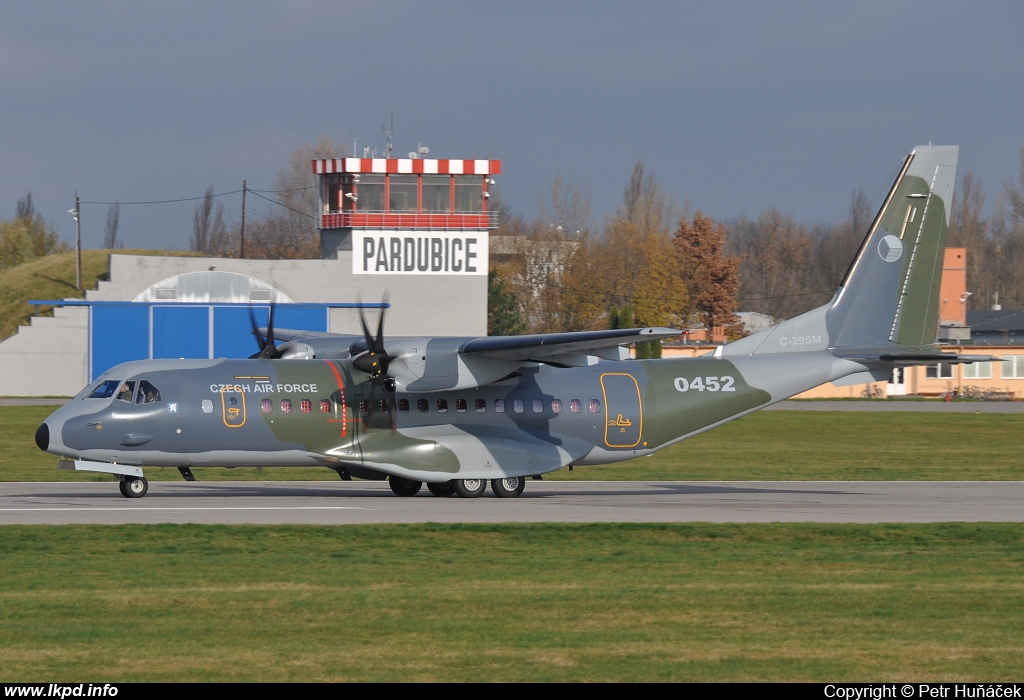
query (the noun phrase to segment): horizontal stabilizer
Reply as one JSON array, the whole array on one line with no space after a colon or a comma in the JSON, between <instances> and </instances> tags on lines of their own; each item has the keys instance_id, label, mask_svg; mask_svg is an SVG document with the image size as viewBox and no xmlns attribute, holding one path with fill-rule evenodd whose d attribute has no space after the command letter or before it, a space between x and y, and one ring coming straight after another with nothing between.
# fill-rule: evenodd
<instances>
[{"instance_id":1,"label":"horizontal stabilizer","mask_svg":"<svg viewBox=\"0 0 1024 700\"><path fill-rule=\"evenodd\" d=\"M978 362L990 362L1001 361L1001 357L986 355L969 355L935 352L931 353L892 353L870 354L866 353L853 355L836 353L844 359L866 364L882 362L894 365L919 365L943 362L949 364L970 364Z\"/></svg>"}]
</instances>

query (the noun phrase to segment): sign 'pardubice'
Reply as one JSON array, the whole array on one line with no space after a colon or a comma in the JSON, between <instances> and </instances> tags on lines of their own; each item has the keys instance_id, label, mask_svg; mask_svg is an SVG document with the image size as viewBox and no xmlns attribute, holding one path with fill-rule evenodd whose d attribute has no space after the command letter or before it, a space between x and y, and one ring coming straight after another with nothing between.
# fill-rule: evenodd
<instances>
[{"instance_id":1,"label":"sign 'pardubice'","mask_svg":"<svg viewBox=\"0 0 1024 700\"><path fill-rule=\"evenodd\" d=\"M356 230L352 232L353 242L353 274L422 274L445 275L486 275L488 270L488 239L486 231L434 232L408 232Z\"/></svg>"}]
</instances>

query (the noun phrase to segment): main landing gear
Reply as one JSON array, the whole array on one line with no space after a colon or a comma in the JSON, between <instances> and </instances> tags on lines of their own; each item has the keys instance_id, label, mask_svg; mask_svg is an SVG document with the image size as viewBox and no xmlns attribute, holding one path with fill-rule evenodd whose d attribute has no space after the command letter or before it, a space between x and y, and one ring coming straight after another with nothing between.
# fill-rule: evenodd
<instances>
[{"instance_id":1,"label":"main landing gear","mask_svg":"<svg viewBox=\"0 0 1024 700\"><path fill-rule=\"evenodd\" d=\"M427 483L427 487L430 493L436 496L445 497L457 495L463 498L478 498L485 492L488 482L484 479L459 479L438 483ZM491 489L497 498L515 498L523 493L525 486L525 477L508 477L490 480ZM417 494L422 486L422 482L395 476L389 476L388 480L391 491L400 496L412 496Z\"/></svg>"},{"instance_id":2,"label":"main landing gear","mask_svg":"<svg viewBox=\"0 0 1024 700\"><path fill-rule=\"evenodd\" d=\"M120 479L119 488L122 495L127 498L140 498L146 495L148 491L148 480L144 477L125 476Z\"/></svg>"}]
</instances>

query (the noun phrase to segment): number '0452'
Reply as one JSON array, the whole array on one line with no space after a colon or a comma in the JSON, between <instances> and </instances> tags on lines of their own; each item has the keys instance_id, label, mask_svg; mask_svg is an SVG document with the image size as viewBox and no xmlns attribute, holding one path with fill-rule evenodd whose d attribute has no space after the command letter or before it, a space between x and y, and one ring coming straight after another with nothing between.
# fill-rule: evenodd
<instances>
[{"instance_id":1,"label":"number '0452'","mask_svg":"<svg viewBox=\"0 0 1024 700\"><path fill-rule=\"evenodd\" d=\"M674 381L675 388L680 392L695 391L700 391L719 392L717 391L730 392L735 391L734 381L734 377L730 376L715 377L715 376L688 378L682 377L677 377Z\"/></svg>"}]
</instances>

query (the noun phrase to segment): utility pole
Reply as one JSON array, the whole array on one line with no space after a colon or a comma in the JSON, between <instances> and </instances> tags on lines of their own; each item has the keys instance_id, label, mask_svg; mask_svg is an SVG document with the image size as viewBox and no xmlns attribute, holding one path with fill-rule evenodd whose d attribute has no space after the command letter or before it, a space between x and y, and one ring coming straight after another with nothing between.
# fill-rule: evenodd
<instances>
[{"instance_id":1,"label":"utility pole","mask_svg":"<svg viewBox=\"0 0 1024 700\"><path fill-rule=\"evenodd\" d=\"M82 291L82 260L80 210L80 199L77 193L77 187L75 190L75 206L73 211L73 215L76 222L76 290Z\"/></svg>"},{"instance_id":2,"label":"utility pole","mask_svg":"<svg viewBox=\"0 0 1024 700\"><path fill-rule=\"evenodd\" d=\"M243 260L245 257L245 214L246 200L247 180L243 180L241 216L240 237L240 256Z\"/></svg>"}]
</instances>

